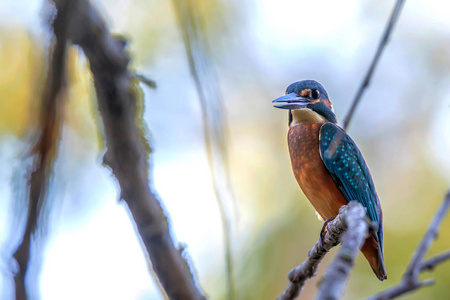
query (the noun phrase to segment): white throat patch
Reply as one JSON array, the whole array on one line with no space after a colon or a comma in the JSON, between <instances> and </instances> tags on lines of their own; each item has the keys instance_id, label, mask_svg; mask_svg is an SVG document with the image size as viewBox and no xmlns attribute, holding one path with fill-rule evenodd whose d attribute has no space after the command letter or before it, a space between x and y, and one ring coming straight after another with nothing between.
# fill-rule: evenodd
<instances>
[{"instance_id":1,"label":"white throat patch","mask_svg":"<svg viewBox=\"0 0 450 300\"><path fill-rule=\"evenodd\" d=\"M308 108L304 108L300 109L296 109L291 111L293 118L293 120L290 126L302 123L323 123L325 122L325 118L312 110Z\"/></svg>"}]
</instances>

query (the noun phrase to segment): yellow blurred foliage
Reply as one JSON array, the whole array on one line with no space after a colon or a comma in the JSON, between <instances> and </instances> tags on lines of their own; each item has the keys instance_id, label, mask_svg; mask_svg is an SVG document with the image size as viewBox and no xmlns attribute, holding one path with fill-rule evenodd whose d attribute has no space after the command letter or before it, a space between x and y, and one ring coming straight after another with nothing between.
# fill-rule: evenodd
<instances>
[{"instance_id":1,"label":"yellow blurred foliage","mask_svg":"<svg viewBox=\"0 0 450 300\"><path fill-rule=\"evenodd\" d=\"M18 29L10 30L4 28L0 28L0 64L2 71L0 75L0 116L0 134L10 134L21 136L25 133L30 126L36 124L37 118L36 112L41 94L45 71L45 57L42 46L23 30Z\"/></svg>"},{"instance_id":2,"label":"yellow blurred foliage","mask_svg":"<svg viewBox=\"0 0 450 300\"><path fill-rule=\"evenodd\" d=\"M73 131L79 138L90 141L88 143L84 143L80 149L88 147L92 150L97 151L102 144L102 139L99 133L99 119L95 102L96 98L88 63L81 51L77 48L71 47L68 52L67 59L67 75L68 79L67 96L67 102L65 110L65 125Z\"/></svg>"},{"instance_id":3,"label":"yellow blurred foliage","mask_svg":"<svg viewBox=\"0 0 450 300\"><path fill-rule=\"evenodd\" d=\"M16 28L12 31L2 28L0 38L0 64L4 72L0 72L0 121L0 134L9 134L21 137L35 129L39 118L39 106L47 77L48 57L44 54L45 48L42 42L37 41L22 28ZM70 128L79 138L90 140L87 144L83 142L83 149L87 146L92 150L93 146L97 152L101 139L98 134L97 109L94 103L95 99L95 91L92 84L92 80L87 62L77 48L71 47L68 52L67 59L67 87L64 112L64 124L66 128Z\"/></svg>"}]
</instances>

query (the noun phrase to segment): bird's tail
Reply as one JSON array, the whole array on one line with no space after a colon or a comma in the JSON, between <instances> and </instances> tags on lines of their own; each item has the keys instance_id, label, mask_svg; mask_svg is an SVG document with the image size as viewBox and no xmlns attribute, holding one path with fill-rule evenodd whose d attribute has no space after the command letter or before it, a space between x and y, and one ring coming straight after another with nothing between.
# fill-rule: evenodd
<instances>
[{"instance_id":1,"label":"bird's tail","mask_svg":"<svg viewBox=\"0 0 450 300\"><path fill-rule=\"evenodd\" d=\"M377 277L381 281L387 279L386 269L385 269L383 252L377 240L374 236L370 235L366 240L361 250L363 254L369 263Z\"/></svg>"}]
</instances>

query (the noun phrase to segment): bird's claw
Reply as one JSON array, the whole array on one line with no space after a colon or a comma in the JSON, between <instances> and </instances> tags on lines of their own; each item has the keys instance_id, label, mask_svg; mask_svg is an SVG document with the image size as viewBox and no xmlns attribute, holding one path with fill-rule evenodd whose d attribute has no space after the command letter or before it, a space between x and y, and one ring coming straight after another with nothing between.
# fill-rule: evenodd
<instances>
[{"instance_id":1,"label":"bird's claw","mask_svg":"<svg viewBox=\"0 0 450 300\"><path fill-rule=\"evenodd\" d=\"M323 240L327 232L327 226L330 221L334 220L334 217L330 218L328 218L324 223L321 230L319 240L321 245L324 246L324 240Z\"/></svg>"}]
</instances>

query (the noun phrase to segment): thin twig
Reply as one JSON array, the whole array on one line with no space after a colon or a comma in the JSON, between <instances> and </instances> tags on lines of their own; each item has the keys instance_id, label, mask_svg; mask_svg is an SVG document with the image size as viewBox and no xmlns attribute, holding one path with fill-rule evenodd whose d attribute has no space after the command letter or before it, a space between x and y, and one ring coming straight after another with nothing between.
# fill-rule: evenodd
<instances>
[{"instance_id":1,"label":"thin twig","mask_svg":"<svg viewBox=\"0 0 450 300\"><path fill-rule=\"evenodd\" d=\"M389 40L391 33L398 18L400 14L403 5L405 0L397 0L394 8L379 44L377 50L365 77L359 88L353 101L351 107L344 120L342 124L344 129L346 130L353 115L356 108L360 101L362 96L369 84L375 69L383 51Z\"/></svg>"},{"instance_id":2,"label":"thin twig","mask_svg":"<svg viewBox=\"0 0 450 300\"><path fill-rule=\"evenodd\" d=\"M433 270L436 266L446 261L450 260L450 251L445 251L447 252L442 253L431 258L422 263L420 267L420 272L429 271Z\"/></svg>"},{"instance_id":3,"label":"thin twig","mask_svg":"<svg viewBox=\"0 0 450 300\"><path fill-rule=\"evenodd\" d=\"M55 42L50 60L50 67L40 109L40 133L37 143L32 150L34 155L33 164L33 170L31 173L29 183L29 197L26 228L21 243L13 255L19 267L14 279L15 283L15 296L17 300L23 300L28 299L31 294L31 286L25 286L25 277L29 267L31 239L36 230L41 207L46 198L49 179L54 161L56 157L57 148L61 130L62 120L63 99L65 95L66 77L66 68L65 64L67 48L66 45L66 34L68 23L68 12L70 11L71 1L67 1L61 6L61 10L52 23L55 36Z\"/></svg>"},{"instance_id":4,"label":"thin twig","mask_svg":"<svg viewBox=\"0 0 450 300\"><path fill-rule=\"evenodd\" d=\"M201 29L202 24L195 6L193 0L174 0L173 4L179 20L180 27L183 37L191 74L195 82L199 98L202 115L204 137L209 166L214 190L221 217L226 259L227 295L229 300L235 299L235 292L233 275L232 236L231 219L226 207L227 199L233 206L236 211L236 204L233 194L229 168L226 138L226 124L223 109L222 97L213 68L208 55L208 45L206 38Z\"/></svg>"},{"instance_id":5,"label":"thin twig","mask_svg":"<svg viewBox=\"0 0 450 300\"><path fill-rule=\"evenodd\" d=\"M450 207L450 189L446 195L439 209L438 209L425 234L417 248L411 260L407 269L404 274L401 282L397 285L391 288L381 292L367 299L370 300L383 300L392 299L418 289L424 286L429 286L435 282L432 280L426 280L421 282L419 279L419 274L424 271L431 269L445 261L450 259L450 251L436 256L422 263L422 261L431 244L437 236L438 230L444 218L447 214Z\"/></svg>"},{"instance_id":6,"label":"thin twig","mask_svg":"<svg viewBox=\"0 0 450 300\"><path fill-rule=\"evenodd\" d=\"M429 226L427 231L412 258L406 272L405 273L404 278L409 281L413 281L416 277L417 278L420 271L420 265L430 246L437 236L438 230L441 223L446 215L448 210L450 206L450 192L448 192L441 206L438 210L432 221Z\"/></svg>"},{"instance_id":7,"label":"thin twig","mask_svg":"<svg viewBox=\"0 0 450 300\"><path fill-rule=\"evenodd\" d=\"M322 239L322 241L319 240L309 252L308 257L301 265L290 271L289 276L290 282L283 293L278 299L281 300L295 299L300 293L306 281L307 280L314 276L319 264L328 251L335 246L338 245L341 237L347 229L349 223L353 227L353 219L359 219L360 211L365 215L365 211L359 203L352 201L348 205L341 207L338 216L327 224L327 230L325 235ZM365 219L363 223L367 223Z\"/></svg>"},{"instance_id":8,"label":"thin twig","mask_svg":"<svg viewBox=\"0 0 450 300\"><path fill-rule=\"evenodd\" d=\"M148 159L150 148L144 137L144 126L139 105L138 93L133 83L133 76L128 70L129 58L126 53L123 41L113 39L103 20L98 13L87 0L77 0L71 16L76 26L71 26L69 33L72 43L80 46L87 57L93 75L99 108L102 118L107 151L104 156L104 163L110 167L118 182L121 190L121 197L127 204L156 274L167 295L171 299L205 299L198 287L188 265L175 245L170 235L168 222L159 202L156 193L150 189L148 170L149 166ZM65 0L55 0L57 10L64 4Z\"/></svg>"},{"instance_id":9,"label":"thin twig","mask_svg":"<svg viewBox=\"0 0 450 300\"><path fill-rule=\"evenodd\" d=\"M151 88L155 89L157 86L155 81L149 78L142 74L138 73L134 73L134 77L138 79L138 80L146 85Z\"/></svg>"}]
</instances>

